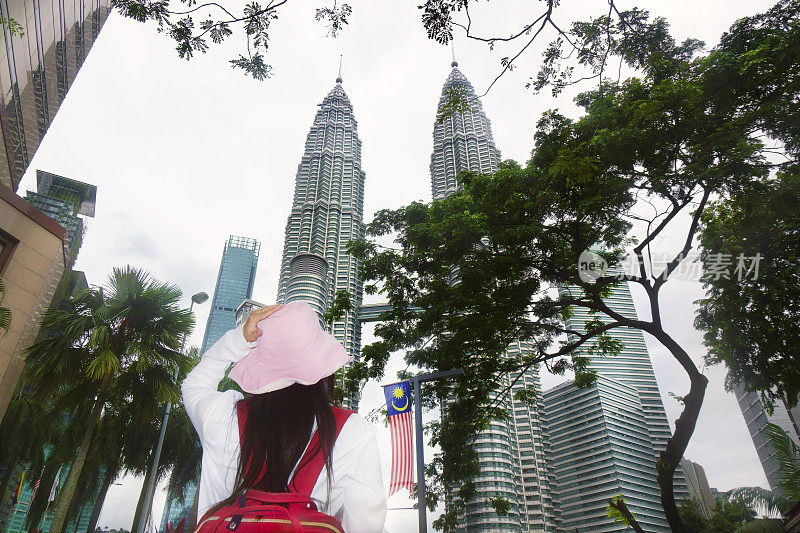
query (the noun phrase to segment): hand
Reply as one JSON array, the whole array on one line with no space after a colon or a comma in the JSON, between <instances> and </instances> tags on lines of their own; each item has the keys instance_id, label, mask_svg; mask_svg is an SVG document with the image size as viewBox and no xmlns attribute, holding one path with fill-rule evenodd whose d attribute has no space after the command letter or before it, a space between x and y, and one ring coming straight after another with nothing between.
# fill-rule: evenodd
<instances>
[{"instance_id":1,"label":"hand","mask_svg":"<svg viewBox=\"0 0 800 533\"><path fill-rule=\"evenodd\" d=\"M243 333L244 337L247 342L254 342L262 335L262 331L257 327L257 323L266 318L283 307L283 305L273 305L251 311L243 327Z\"/></svg>"}]
</instances>

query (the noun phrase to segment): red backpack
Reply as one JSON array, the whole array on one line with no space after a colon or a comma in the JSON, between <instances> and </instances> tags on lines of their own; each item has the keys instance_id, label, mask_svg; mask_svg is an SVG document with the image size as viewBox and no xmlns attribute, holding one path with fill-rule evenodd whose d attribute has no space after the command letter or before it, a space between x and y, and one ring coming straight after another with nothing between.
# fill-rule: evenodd
<instances>
[{"instance_id":1,"label":"red backpack","mask_svg":"<svg viewBox=\"0 0 800 533\"><path fill-rule=\"evenodd\" d=\"M301 533L309 532L318 533L345 533L338 518L319 512L310 497L313 488L324 466L324 459L321 453L312 457L311 454L320 439L316 430L299 464L303 466L297 470L289 484L289 493L270 493L248 489L239 497L236 503L220 508L205 515L199 523L194 533L206 533L232 531L239 533L294 532ZM347 418L354 412L333 406L337 438ZM237 409L240 437L244 429L244 425L247 415L247 402L238 402Z\"/></svg>"}]
</instances>

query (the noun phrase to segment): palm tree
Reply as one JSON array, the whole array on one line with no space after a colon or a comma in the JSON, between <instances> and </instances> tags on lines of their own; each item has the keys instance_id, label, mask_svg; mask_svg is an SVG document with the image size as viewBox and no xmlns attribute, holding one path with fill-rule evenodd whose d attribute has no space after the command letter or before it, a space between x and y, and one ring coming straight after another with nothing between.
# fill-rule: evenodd
<instances>
[{"instance_id":1,"label":"palm tree","mask_svg":"<svg viewBox=\"0 0 800 533\"><path fill-rule=\"evenodd\" d=\"M40 397L56 395L65 410L70 411L88 398L89 408L81 422L83 435L73 459L69 473L58 499L51 532L61 533L89 451L95 429L106 404L127 401L141 412L157 414L159 405L180 397L175 377L189 366L191 360L179 351L181 336L192 329L193 319L188 310L179 308L181 292L177 287L153 279L145 272L128 266L114 269L105 287L94 287L70 297L61 309L49 309L41 325L51 336L32 345L27 351L26 371L35 387L35 396ZM91 391L81 399L59 394L63 390L76 388Z\"/></svg>"},{"instance_id":2,"label":"palm tree","mask_svg":"<svg viewBox=\"0 0 800 533\"><path fill-rule=\"evenodd\" d=\"M800 447L787 434L781 427L771 423L766 423L763 429L768 438L779 464L778 477L778 490L774 492L758 487L744 487L733 489L728 493L728 497L741 497L750 505L758 509L765 509L767 514L784 516L791 507L800 500Z\"/></svg>"}]
</instances>

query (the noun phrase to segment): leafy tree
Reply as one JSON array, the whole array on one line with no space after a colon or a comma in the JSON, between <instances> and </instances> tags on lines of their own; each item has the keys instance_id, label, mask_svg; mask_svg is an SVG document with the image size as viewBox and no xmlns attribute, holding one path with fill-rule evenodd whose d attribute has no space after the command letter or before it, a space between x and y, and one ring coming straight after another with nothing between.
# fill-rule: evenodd
<instances>
[{"instance_id":1,"label":"leafy tree","mask_svg":"<svg viewBox=\"0 0 800 533\"><path fill-rule=\"evenodd\" d=\"M686 350L663 326L660 292L696 246L697 230L711 198L728 198L758 182L766 182L774 168L786 172L797 159L791 128L775 121L776 103L797 101L797 86L784 84L776 63L800 72L800 55L778 56L764 50L765 42L785 52L798 24L798 1L783 1L767 13L736 24L720 46L700 57L701 42L674 42L663 19L650 20L644 11L621 12L624 23L611 25L605 17L574 25L569 37L574 45L587 52L578 61L591 69L602 69L602 58L617 56L643 75L620 82L607 82L575 99L586 114L576 121L550 110L539 120L531 159L525 167L506 161L494 176L465 173L459 176L462 189L446 199L378 212L366 231L371 238L395 234L394 247L385 247L369 241L352 242L351 251L362 258L367 293L384 293L392 307L375 330L381 340L363 348L361 362L348 369L354 379L380 378L391 351L406 349L406 362L433 371L463 368L466 375L455 385L443 381L425 385L428 406L444 395L455 399L440 424L432 426L431 442L443 449L428 468L433 488L430 506L448 489L458 497L436 524L451 529L462 506L473 497L477 460L470 443L489 419L507 416L499 404L510 389L502 380L543 362L559 373L573 366L578 384L592 383L585 358L565 359L588 348L596 354L613 355L618 348L606 334L613 328L642 329L663 345L687 373L689 386L675 430L656 466L666 516L673 531L685 531L672 493L674 473L693 433L708 382ZM631 245L634 270L618 276L605 273L592 282L579 277L578 258L583 251L594 248L610 264L618 263ZM617 283L637 285L645 293L650 318L637 319L619 314L603 300ZM690 218L680 251L660 250L656 244L684 217ZM770 163L766 156L773 153L758 136L767 127L786 140L782 154L789 163ZM569 330L564 322L574 308L584 308L597 317L582 330ZM746 75L753 53L758 55L764 72L759 87ZM516 338L531 345L532 351L513 356L505 350ZM756 24L763 29L755 39L738 38ZM662 265L652 264L652 255L670 253ZM573 287L554 299L551 287ZM746 42L746 51L726 49L732 43ZM638 240L630 233L636 223L642 230ZM761 96L765 86L772 92L767 104ZM655 215L641 211L649 203Z\"/></svg>"},{"instance_id":2,"label":"leafy tree","mask_svg":"<svg viewBox=\"0 0 800 533\"><path fill-rule=\"evenodd\" d=\"M797 288L800 283L797 266L800 256L800 168L794 167L768 181L752 183L745 189L717 202L703 215L702 241L704 262L712 262L720 253L727 255L735 263L738 257L760 257L757 275L705 278L706 297L701 300L696 326L706 331L704 340L709 349L706 361L711 364L724 362L729 370L727 384L744 383L748 389L760 391L767 403L786 400L791 408L800 398L800 360L794 339L800 338L800 300Z\"/></svg>"},{"instance_id":3,"label":"leafy tree","mask_svg":"<svg viewBox=\"0 0 800 533\"><path fill-rule=\"evenodd\" d=\"M179 308L180 290L173 286L153 279L145 272L130 267L114 268L105 288L92 288L66 300L66 309L50 309L43 319L43 328L57 333L32 345L27 351L26 373L35 389L35 398L57 395L57 400L66 411L76 406L83 409L80 421L85 424L73 458L67 479L60 493L51 531L58 532L62 530L85 463L104 407L115 400L125 399L141 413L159 413L158 406L169 400L177 400L179 393L174 377L191 362L189 358L178 351L181 336L192 328L193 320L188 310ZM79 397L60 393L66 389L84 391Z\"/></svg>"},{"instance_id":4,"label":"leafy tree","mask_svg":"<svg viewBox=\"0 0 800 533\"><path fill-rule=\"evenodd\" d=\"M756 516L756 512L742 498L733 498L729 499L718 499L716 505L714 514L709 521L709 527L705 530L709 533L731 533L744 524L753 521Z\"/></svg>"},{"instance_id":5,"label":"leafy tree","mask_svg":"<svg viewBox=\"0 0 800 533\"><path fill-rule=\"evenodd\" d=\"M710 524L707 518L701 513L698 501L694 498L690 498L682 500L679 506L679 513L684 526L690 531L698 532L699 533L707 530Z\"/></svg>"}]
</instances>

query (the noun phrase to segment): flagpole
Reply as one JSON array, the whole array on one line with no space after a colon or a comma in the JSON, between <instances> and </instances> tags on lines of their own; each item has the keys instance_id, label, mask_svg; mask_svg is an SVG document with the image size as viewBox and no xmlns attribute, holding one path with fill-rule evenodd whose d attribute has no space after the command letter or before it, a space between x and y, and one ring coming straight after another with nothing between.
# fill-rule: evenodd
<instances>
[{"instance_id":1,"label":"flagpole","mask_svg":"<svg viewBox=\"0 0 800 533\"><path fill-rule=\"evenodd\" d=\"M412 379L414 390L415 418L416 457L417 467L418 516L419 522L419 533L427 533L426 500L426 489L424 468L423 429L422 419L421 384L422 382L463 375L463 369L455 369L447 371L415 375Z\"/></svg>"}]
</instances>

